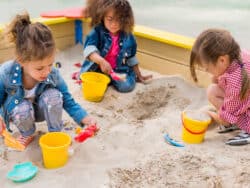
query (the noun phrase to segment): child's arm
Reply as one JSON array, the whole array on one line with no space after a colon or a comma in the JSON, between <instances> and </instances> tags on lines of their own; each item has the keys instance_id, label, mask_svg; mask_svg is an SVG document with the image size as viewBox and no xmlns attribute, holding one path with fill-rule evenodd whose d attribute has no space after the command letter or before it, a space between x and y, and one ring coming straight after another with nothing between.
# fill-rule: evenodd
<instances>
[{"instance_id":1,"label":"child's arm","mask_svg":"<svg viewBox=\"0 0 250 188\"><path fill-rule=\"evenodd\" d=\"M150 80L152 79L152 75L149 75L143 76L140 71L139 68L138 64L137 64L133 66L133 69L139 82L145 83Z\"/></svg>"},{"instance_id":2,"label":"child's arm","mask_svg":"<svg viewBox=\"0 0 250 188\"><path fill-rule=\"evenodd\" d=\"M102 72L108 74L111 72L112 68L110 64L108 63L110 62L108 62L96 52L94 52L90 54L88 58L92 61L98 64L99 65Z\"/></svg>"}]
</instances>

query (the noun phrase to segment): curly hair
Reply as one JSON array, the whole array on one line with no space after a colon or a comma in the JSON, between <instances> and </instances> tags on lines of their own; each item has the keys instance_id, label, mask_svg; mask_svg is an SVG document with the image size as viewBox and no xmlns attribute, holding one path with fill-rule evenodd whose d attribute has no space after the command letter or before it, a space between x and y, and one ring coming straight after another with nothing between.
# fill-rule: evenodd
<instances>
[{"instance_id":1,"label":"curly hair","mask_svg":"<svg viewBox=\"0 0 250 188\"><path fill-rule=\"evenodd\" d=\"M11 42L15 44L15 50L16 54L20 61L24 62L26 61L37 60L41 60L51 55L55 50L55 44L51 31L48 27L41 23L37 22L35 23L31 23L29 15L27 12L25 12L21 14L17 14L15 17L6 28L5 33L7 35L5 35L9 42Z\"/></svg>"},{"instance_id":2,"label":"curly hair","mask_svg":"<svg viewBox=\"0 0 250 188\"><path fill-rule=\"evenodd\" d=\"M118 19L121 27L121 30L127 33L131 33L133 31L134 23L134 17L132 8L130 4L127 0L88 0L86 4L86 8L87 14L91 18L91 22L90 24L92 27L97 25L103 23L104 17L107 12L108 11L113 8L117 19Z\"/></svg>"}]
</instances>

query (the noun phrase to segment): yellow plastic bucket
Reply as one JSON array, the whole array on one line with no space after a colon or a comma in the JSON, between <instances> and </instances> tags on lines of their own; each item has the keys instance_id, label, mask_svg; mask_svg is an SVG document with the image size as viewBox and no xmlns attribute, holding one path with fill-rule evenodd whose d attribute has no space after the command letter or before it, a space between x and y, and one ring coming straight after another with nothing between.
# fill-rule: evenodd
<instances>
[{"instance_id":1,"label":"yellow plastic bucket","mask_svg":"<svg viewBox=\"0 0 250 188\"><path fill-rule=\"evenodd\" d=\"M183 112L182 115L182 122L183 126L182 131L182 138L184 142L192 144L197 144L203 142L208 125L211 123L211 119L209 116L209 118L205 120L201 120L193 119L192 118L187 116L187 112Z\"/></svg>"},{"instance_id":2,"label":"yellow plastic bucket","mask_svg":"<svg viewBox=\"0 0 250 188\"><path fill-rule=\"evenodd\" d=\"M43 157L43 161L45 168L56 168L64 166L68 160L68 150L69 146L71 143L71 138L68 134L61 132L49 132L40 137L39 142L39 144L41 148Z\"/></svg>"},{"instance_id":3,"label":"yellow plastic bucket","mask_svg":"<svg viewBox=\"0 0 250 188\"><path fill-rule=\"evenodd\" d=\"M82 88L83 98L84 98L89 101L98 102L102 100L105 92L107 88L108 83L110 82L110 78L106 75L101 73L93 72L85 72L80 75L80 79L82 80Z\"/></svg>"}]
</instances>

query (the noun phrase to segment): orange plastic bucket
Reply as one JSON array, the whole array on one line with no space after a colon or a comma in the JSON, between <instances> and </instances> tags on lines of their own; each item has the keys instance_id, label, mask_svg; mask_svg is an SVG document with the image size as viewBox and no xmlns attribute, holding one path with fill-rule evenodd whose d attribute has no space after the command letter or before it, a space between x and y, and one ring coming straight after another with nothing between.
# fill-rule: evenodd
<instances>
[{"instance_id":1,"label":"orange plastic bucket","mask_svg":"<svg viewBox=\"0 0 250 188\"><path fill-rule=\"evenodd\" d=\"M182 122L183 126L182 131L182 138L184 142L192 144L197 144L203 142L208 125L211 123L211 118L209 117L206 119L201 120L199 119L194 119L187 115L192 112L190 111L186 111L182 113Z\"/></svg>"}]
</instances>

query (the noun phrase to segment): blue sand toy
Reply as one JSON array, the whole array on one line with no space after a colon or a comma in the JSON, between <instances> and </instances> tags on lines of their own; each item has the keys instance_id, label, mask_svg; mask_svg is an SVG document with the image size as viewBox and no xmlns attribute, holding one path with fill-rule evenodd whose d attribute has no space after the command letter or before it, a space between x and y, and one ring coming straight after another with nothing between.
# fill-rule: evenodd
<instances>
[{"instance_id":1,"label":"blue sand toy","mask_svg":"<svg viewBox=\"0 0 250 188\"><path fill-rule=\"evenodd\" d=\"M13 181L14 182L23 182L27 181L31 179L37 174L38 168L35 166L30 162L25 162L23 163L22 163L15 165L11 171L7 173L7 178Z\"/></svg>"},{"instance_id":2,"label":"blue sand toy","mask_svg":"<svg viewBox=\"0 0 250 188\"><path fill-rule=\"evenodd\" d=\"M164 137L167 142L172 145L178 147L184 147L184 145L183 144L178 142L174 140L170 137L169 136L168 134L165 134Z\"/></svg>"}]
</instances>

